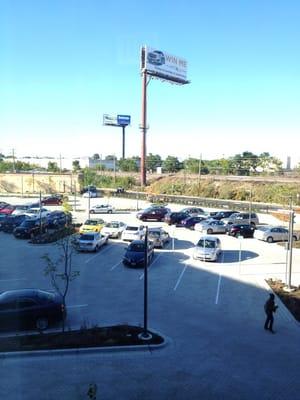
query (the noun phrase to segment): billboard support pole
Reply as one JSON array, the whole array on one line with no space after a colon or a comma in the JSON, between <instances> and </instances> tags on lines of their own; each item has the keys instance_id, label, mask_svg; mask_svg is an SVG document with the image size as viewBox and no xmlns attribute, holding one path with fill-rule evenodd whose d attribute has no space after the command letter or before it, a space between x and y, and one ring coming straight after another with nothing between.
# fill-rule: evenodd
<instances>
[{"instance_id":1,"label":"billboard support pole","mask_svg":"<svg viewBox=\"0 0 300 400\"><path fill-rule=\"evenodd\" d=\"M147 119L147 74L145 70L144 70L142 74L142 121L141 125L142 133L142 140L141 161L141 186L145 186L146 184L146 141Z\"/></svg>"},{"instance_id":2,"label":"billboard support pole","mask_svg":"<svg viewBox=\"0 0 300 400\"><path fill-rule=\"evenodd\" d=\"M125 159L125 127L123 124L122 129L122 158Z\"/></svg>"}]
</instances>

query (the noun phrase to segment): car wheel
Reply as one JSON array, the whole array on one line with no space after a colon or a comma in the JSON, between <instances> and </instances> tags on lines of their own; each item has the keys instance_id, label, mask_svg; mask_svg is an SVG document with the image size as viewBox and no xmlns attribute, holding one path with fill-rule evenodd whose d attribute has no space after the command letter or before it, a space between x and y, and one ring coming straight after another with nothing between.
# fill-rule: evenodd
<instances>
[{"instance_id":1,"label":"car wheel","mask_svg":"<svg viewBox=\"0 0 300 400\"><path fill-rule=\"evenodd\" d=\"M208 229L207 230L207 234L212 234L213 232L214 231L210 228Z\"/></svg>"},{"instance_id":2,"label":"car wheel","mask_svg":"<svg viewBox=\"0 0 300 400\"><path fill-rule=\"evenodd\" d=\"M39 317L38 319L37 317L36 324L36 328L41 331L47 329L47 328L49 324L48 318L46 317Z\"/></svg>"},{"instance_id":3,"label":"car wheel","mask_svg":"<svg viewBox=\"0 0 300 400\"><path fill-rule=\"evenodd\" d=\"M297 241L297 236L293 236L293 240L296 241Z\"/></svg>"},{"instance_id":4,"label":"car wheel","mask_svg":"<svg viewBox=\"0 0 300 400\"><path fill-rule=\"evenodd\" d=\"M90 214L94 214L96 212L94 210L90 210Z\"/></svg>"},{"instance_id":5,"label":"car wheel","mask_svg":"<svg viewBox=\"0 0 300 400\"><path fill-rule=\"evenodd\" d=\"M97 252L99 250L99 246L97 245L96 244L94 251Z\"/></svg>"},{"instance_id":6,"label":"car wheel","mask_svg":"<svg viewBox=\"0 0 300 400\"><path fill-rule=\"evenodd\" d=\"M108 213L111 214L112 214L112 210L109 210Z\"/></svg>"},{"instance_id":7,"label":"car wheel","mask_svg":"<svg viewBox=\"0 0 300 400\"><path fill-rule=\"evenodd\" d=\"M235 235L236 238L239 238L241 235L240 231L239 233L238 231Z\"/></svg>"},{"instance_id":8,"label":"car wheel","mask_svg":"<svg viewBox=\"0 0 300 400\"><path fill-rule=\"evenodd\" d=\"M266 239L266 240L268 243L272 243L273 241L273 236L272 238L271 236Z\"/></svg>"}]
</instances>

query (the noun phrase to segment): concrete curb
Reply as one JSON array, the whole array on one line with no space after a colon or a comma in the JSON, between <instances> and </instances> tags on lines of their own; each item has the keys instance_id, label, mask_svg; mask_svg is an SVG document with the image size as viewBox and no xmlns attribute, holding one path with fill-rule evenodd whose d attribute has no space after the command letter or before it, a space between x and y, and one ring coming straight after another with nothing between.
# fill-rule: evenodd
<instances>
[{"instance_id":1,"label":"concrete curb","mask_svg":"<svg viewBox=\"0 0 300 400\"><path fill-rule=\"evenodd\" d=\"M163 343L159 344L151 344L127 346L109 346L101 347L79 348L64 349L44 350L18 351L4 352L0 352L0 360L9 358L32 357L52 356L63 355L77 355L81 354L102 353L119 353L127 351L143 352L147 350L151 352L152 351L159 350L164 348L169 345L172 341L171 339L163 335L157 331L148 329L149 331L157 334L163 338Z\"/></svg>"}]
</instances>

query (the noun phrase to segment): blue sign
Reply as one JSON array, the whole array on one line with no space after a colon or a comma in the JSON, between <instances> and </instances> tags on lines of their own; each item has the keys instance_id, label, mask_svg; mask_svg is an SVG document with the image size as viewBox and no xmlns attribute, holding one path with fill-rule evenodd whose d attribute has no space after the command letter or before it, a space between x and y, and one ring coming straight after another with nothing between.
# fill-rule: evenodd
<instances>
[{"instance_id":1,"label":"blue sign","mask_svg":"<svg viewBox=\"0 0 300 400\"><path fill-rule=\"evenodd\" d=\"M117 115L117 124L121 126L126 126L130 124L131 120L131 116L127 115Z\"/></svg>"}]
</instances>

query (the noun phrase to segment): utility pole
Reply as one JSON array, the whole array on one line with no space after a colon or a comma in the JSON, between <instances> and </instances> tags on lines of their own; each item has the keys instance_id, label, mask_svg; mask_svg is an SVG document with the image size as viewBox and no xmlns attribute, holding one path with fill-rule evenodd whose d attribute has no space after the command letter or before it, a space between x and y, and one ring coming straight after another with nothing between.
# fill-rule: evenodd
<instances>
[{"instance_id":1,"label":"utility pole","mask_svg":"<svg viewBox=\"0 0 300 400\"><path fill-rule=\"evenodd\" d=\"M295 214L292 207L292 197L290 197L289 212L289 226L288 247L288 255L287 274L287 278L288 278L286 290L288 291L292 291L291 283L292 267L292 260L293 240L293 236L294 220L294 216Z\"/></svg>"},{"instance_id":2,"label":"utility pole","mask_svg":"<svg viewBox=\"0 0 300 400\"><path fill-rule=\"evenodd\" d=\"M12 152L13 166L13 172L15 173L16 172L15 163L15 151L13 147Z\"/></svg>"},{"instance_id":3,"label":"utility pole","mask_svg":"<svg viewBox=\"0 0 300 400\"><path fill-rule=\"evenodd\" d=\"M147 120L147 74L145 70L142 73L142 121L141 125L142 135L142 140L141 161L141 186L146 186L146 153L146 142Z\"/></svg>"}]
</instances>

